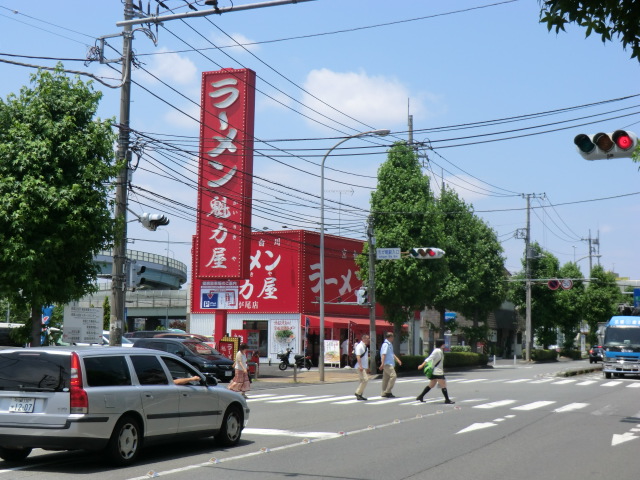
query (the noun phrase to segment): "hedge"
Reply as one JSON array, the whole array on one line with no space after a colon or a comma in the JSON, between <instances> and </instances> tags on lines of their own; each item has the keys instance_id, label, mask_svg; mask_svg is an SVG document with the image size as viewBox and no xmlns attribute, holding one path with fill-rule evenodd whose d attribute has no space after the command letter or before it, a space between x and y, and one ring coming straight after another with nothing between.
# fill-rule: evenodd
<instances>
[{"instance_id":1,"label":"hedge","mask_svg":"<svg viewBox=\"0 0 640 480\"><path fill-rule=\"evenodd\" d=\"M445 358L444 363L445 369L450 368L476 366L485 366L488 362L488 355L469 352L445 352ZM396 365L396 370L400 372L416 372L418 367L424 360L427 356L405 355L400 357L403 366Z\"/></svg>"}]
</instances>

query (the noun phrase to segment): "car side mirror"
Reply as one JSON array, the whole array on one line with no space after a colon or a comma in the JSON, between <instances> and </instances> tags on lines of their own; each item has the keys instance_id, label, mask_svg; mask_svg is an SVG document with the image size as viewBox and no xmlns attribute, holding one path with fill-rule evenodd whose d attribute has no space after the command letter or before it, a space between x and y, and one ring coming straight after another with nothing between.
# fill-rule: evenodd
<instances>
[{"instance_id":1,"label":"car side mirror","mask_svg":"<svg viewBox=\"0 0 640 480\"><path fill-rule=\"evenodd\" d=\"M211 374L205 374L206 384L209 386L216 386L218 385L218 381L216 377Z\"/></svg>"}]
</instances>

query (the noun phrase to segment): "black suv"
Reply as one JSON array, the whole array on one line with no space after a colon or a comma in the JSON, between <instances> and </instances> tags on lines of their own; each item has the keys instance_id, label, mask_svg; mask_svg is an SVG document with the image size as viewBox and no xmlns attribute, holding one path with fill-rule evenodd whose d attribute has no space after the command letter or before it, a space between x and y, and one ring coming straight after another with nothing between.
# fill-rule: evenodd
<instances>
[{"instance_id":1,"label":"black suv","mask_svg":"<svg viewBox=\"0 0 640 480\"><path fill-rule=\"evenodd\" d=\"M233 362L205 343L194 339L158 338L141 338L137 339L133 339L135 347L149 348L168 352L179 356L202 372L214 374L221 381L229 381L233 378L234 374Z\"/></svg>"},{"instance_id":2,"label":"black suv","mask_svg":"<svg viewBox=\"0 0 640 480\"><path fill-rule=\"evenodd\" d=\"M589 351L589 359L590 363L598 362L599 361L603 361L605 353L603 348L600 346L593 346Z\"/></svg>"}]
</instances>

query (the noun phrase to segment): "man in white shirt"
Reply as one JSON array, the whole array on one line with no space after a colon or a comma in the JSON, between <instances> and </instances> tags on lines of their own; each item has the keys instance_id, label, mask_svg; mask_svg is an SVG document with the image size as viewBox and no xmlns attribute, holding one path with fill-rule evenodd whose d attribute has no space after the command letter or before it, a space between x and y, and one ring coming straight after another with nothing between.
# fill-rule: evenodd
<instances>
[{"instance_id":1,"label":"man in white shirt","mask_svg":"<svg viewBox=\"0 0 640 480\"><path fill-rule=\"evenodd\" d=\"M363 393L369 380L369 375L370 371L368 367L368 347L370 339L369 335L363 335L360 342L355 347L356 363L355 367L358 372L360 382L355 392L357 400L365 401L368 399L362 396Z\"/></svg>"}]
</instances>

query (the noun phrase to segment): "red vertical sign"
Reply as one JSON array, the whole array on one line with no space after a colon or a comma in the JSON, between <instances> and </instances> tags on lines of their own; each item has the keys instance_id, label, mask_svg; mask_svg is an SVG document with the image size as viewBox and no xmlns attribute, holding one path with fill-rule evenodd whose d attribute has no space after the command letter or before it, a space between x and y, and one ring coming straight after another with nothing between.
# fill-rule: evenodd
<instances>
[{"instance_id":1,"label":"red vertical sign","mask_svg":"<svg viewBox=\"0 0 640 480\"><path fill-rule=\"evenodd\" d=\"M244 279L249 277L251 205L252 193L254 116L255 102L255 72L247 69L225 69L215 72L204 72L201 96L201 115L197 228L194 267L194 276L203 279Z\"/></svg>"}]
</instances>

